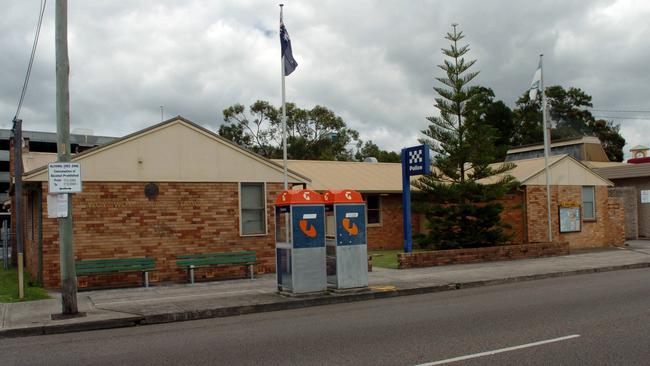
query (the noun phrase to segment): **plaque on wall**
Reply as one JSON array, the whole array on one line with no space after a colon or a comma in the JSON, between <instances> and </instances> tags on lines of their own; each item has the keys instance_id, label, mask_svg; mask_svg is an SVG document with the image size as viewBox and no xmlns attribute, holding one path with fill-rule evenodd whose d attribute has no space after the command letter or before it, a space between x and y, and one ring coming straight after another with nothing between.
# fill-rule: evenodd
<instances>
[{"instance_id":1,"label":"plaque on wall","mask_svg":"<svg viewBox=\"0 0 650 366\"><path fill-rule=\"evenodd\" d=\"M580 214L581 210L580 206L559 206L559 229L560 233L579 232L581 231L581 221Z\"/></svg>"}]
</instances>

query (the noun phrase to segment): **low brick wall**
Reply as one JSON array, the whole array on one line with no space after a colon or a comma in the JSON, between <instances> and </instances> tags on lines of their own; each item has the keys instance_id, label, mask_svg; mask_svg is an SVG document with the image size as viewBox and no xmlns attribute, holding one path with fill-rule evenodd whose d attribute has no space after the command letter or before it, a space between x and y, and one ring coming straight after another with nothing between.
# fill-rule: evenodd
<instances>
[{"instance_id":1,"label":"low brick wall","mask_svg":"<svg viewBox=\"0 0 650 366\"><path fill-rule=\"evenodd\" d=\"M428 267L452 264L460 264L490 261L522 259L565 255L569 254L569 242L555 242L553 243L541 243L497 246L491 247L447 250L430 251L424 252L402 253L397 253L398 268L402 269L409 268Z\"/></svg>"}]
</instances>

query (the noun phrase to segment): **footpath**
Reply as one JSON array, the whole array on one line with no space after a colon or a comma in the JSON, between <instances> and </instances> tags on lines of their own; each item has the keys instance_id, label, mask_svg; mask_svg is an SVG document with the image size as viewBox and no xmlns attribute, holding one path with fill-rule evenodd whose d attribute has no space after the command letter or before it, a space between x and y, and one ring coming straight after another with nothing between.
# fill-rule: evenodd
<instances>
[{"instance_id":1,"label":"footpath","mask_svg":"<svg viewBox=\"0 0 650 366\"><path fill-rule=\"evenodd\" d=\"M86 316L52 321L52 314L61 313L61 302L59 293L51 293L52 299L18 303L0 303L0 338L40 335L133 326L229 316L281 310L443 291L539 279L627 269L650 268L650 241L629 241L627 247L580 251L564 256L523 260L493 262L402 270L387 269L374 267L369 274L369 289L363 292L301 297L284 297L276 293L275 275L265 275L258 278L188 284L163 285L150 287L91 291L78 292L78 309Z\"/></svg>"}]
</instances>

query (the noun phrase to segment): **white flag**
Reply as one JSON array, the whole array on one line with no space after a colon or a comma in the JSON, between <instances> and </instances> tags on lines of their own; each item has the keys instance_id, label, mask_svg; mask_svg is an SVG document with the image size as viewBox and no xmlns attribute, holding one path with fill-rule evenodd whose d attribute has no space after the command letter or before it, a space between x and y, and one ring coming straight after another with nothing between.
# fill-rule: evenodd
<instances>
[{"instance_id":1,"label":"white flag","mask_svg":"<svg viewBox=\"0 0 650 366\"><path fill-rule=\"evenodd\" d=\"M535 73L532 81L529 93L529 97L531 101L536 99L537 93L540 88L542 72L542 68L541 59L540 57L538 68Z\"/></svg>"}]
</instances>

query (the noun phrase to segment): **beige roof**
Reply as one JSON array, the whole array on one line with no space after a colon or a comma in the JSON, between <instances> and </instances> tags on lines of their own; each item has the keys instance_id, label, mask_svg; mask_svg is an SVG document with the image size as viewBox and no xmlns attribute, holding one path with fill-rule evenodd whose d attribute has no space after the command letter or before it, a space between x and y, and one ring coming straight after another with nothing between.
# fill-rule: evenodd
<instances>
[{"instance_id":1,"label":"beige roof","mask_svg":"<svg viewBox=\"0 0 650 366\"><path fill-rule=\"evenodd\" d=\"M610 167L620 166L624 166L628 165L627 163L619 162L613 162L593 161L582 161L582 163L593 169L605 168Z\"/></svg>"},{"instance_id":2,"label":"beige roof","mask_svg":"<svg viewBox=\"0 0 650 366\"><path fill-rule=\"evenodd\" d=\"M646 177L650 177L650 163L635 164L619 163L616 165L596 167L595 171L599 174L608 178L609 179L622 179L629 178Z\"/></svg>"},{"instance_id":3,"label":"beige roof","mask_svg":"<svg viewBox=\"0 0 650 366\"><path fill-rule=\"evenodd\" d=\"M582 136L584 137L573 139L559 140L551 142L551 148L573 145L580 145L581 155L584 159L591 161L599 161L608 162L609 159L599 139L593 136ZM525 152L536 151L540 151L544 149L544 144L532 144L513 148L507 150L507 154L511 160L513 155Z\"/></svg>"},{"instance_id":4,"label":"beige roof","mask_svg":"<svg viewBox=\"0 0 650 366\"><path fill-rule=\"evenodd\" d=\"M579 138L573 139L569 139L557 141L551 141L551 147L557 147L570 145L585 144L601 144L600 140L596 137L590 136L584 136ZM507 154L523 152L528 151L533 151L543 149L544 145L542 144L531 144L528 145L517 147L512 148L507 151Z\"/></svg>"},{"instance_id":5,"label":"beige roof","mask_svg":"<svg viewBox=\"0 0 650 366\"><path fill-rule=\"evenodd\" d=\"M74 156L71 161L80 163L82 181L116 182L146 182L150 181L167 182L283 182L283 170L281 165L247 150L190 121L179 116ZM26 170L24 181L47 181L47 167L42 165L33 171ZM288 182L306 184L309 179L293 171L288 171Z\"/></svg>"},{"instance_id":6,"label":"beige roof","mask_svg":"<svg viewBox=\"0 0 650 366\"><path fill-rule=\"evenodd\" d=\"M288 160L288 167L310 178L312 182L309 187L320 192L327 189L352 189L362 192L373 193L398 193L402 192L401 179L401 165L397 163L379 163L328 161L296 160ZM551 170L551 185L614 185L611 181L596 173L588 167L567 155L557 155L549 158L549 166ZM535 158L515 161L515 168L507 172L524 185L545 185L544 158ZM282 160L275 160L281 164ZM493 164L497 166L503 163ZM412 176L412 180L418 178Z\"/></svg>"},{"instance_id":7,"label":"beige roof","mask_svg":"<svg viewBox=\"0 0 650 366\"><path fill-rule=\"evenodd\" d=\"M401 173L401 164L397 163L377 163L334 161L294 160L288 160L288 168L310 178L311 180L310 188L318 191L322 191L328 189L353 189L358 191L371 193L376 192L393 193L402 192ZM282 164L282 160L275 160L276 163Z\"/></svg>"},{"instance_id":8,"label":"beige roof","mask_svg":"<svg viewBox=\"0 0 650 366\"><path fill-rule=\"evenodd\" d=\"M576 185L613 186L613 183L605 177L591 169L586 165L565 154L566 155L558 155L549 157L550 179L551 185ZM512 175L523 185L546 185L546 176L544 164L544 158L535 158L526 160L512 161L518 165L508 173Z\"/></svg>"}]
</instances>

